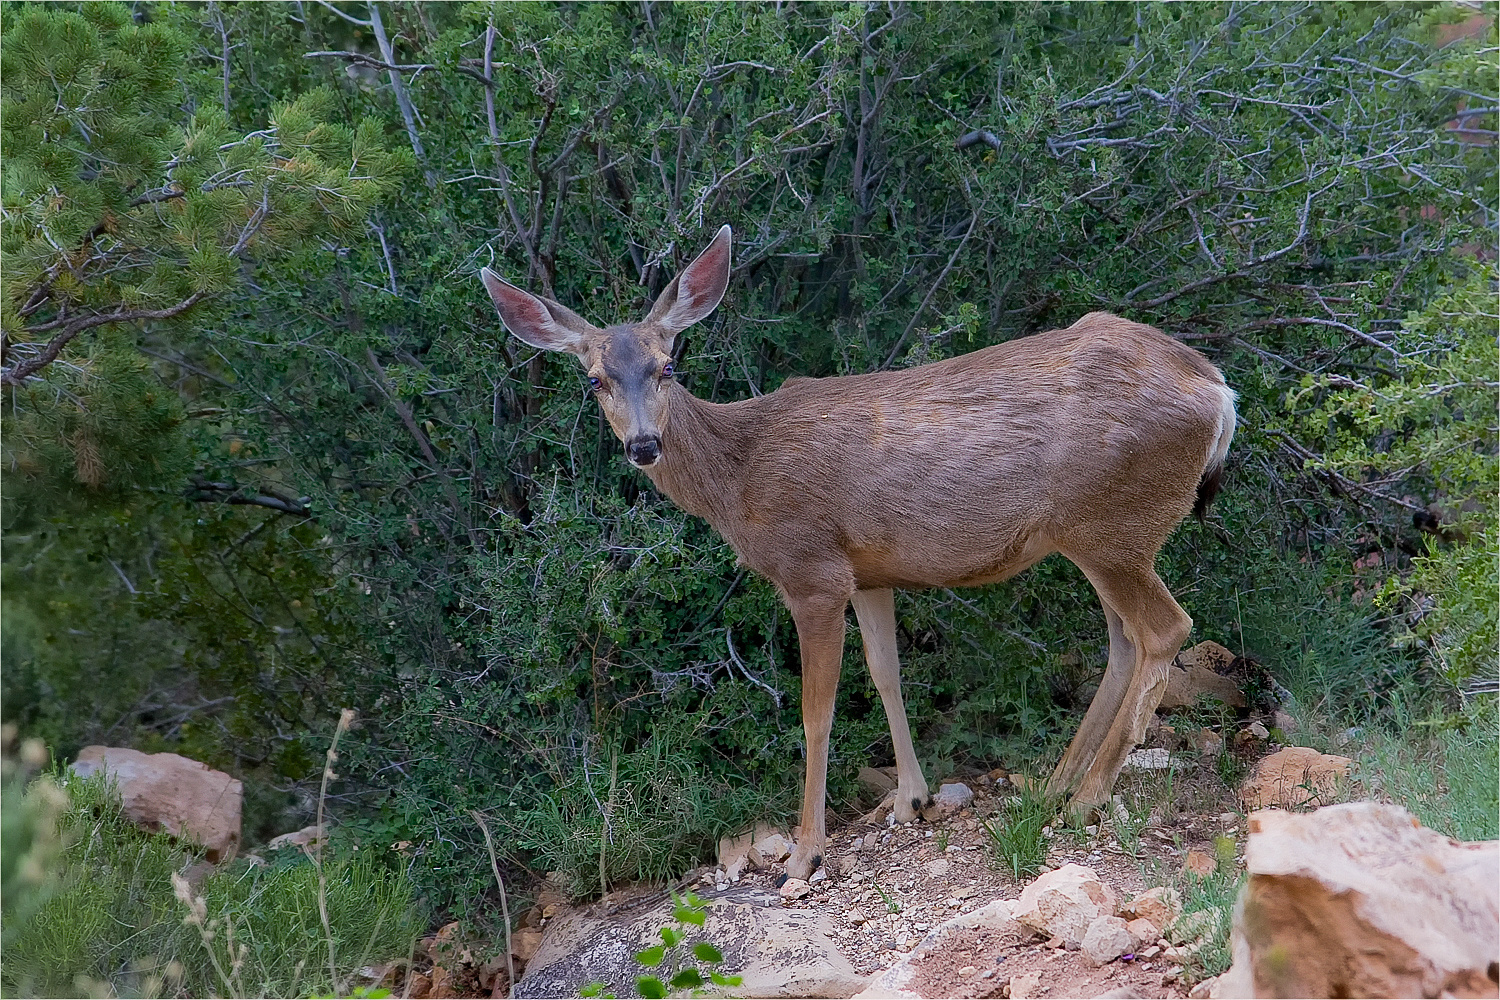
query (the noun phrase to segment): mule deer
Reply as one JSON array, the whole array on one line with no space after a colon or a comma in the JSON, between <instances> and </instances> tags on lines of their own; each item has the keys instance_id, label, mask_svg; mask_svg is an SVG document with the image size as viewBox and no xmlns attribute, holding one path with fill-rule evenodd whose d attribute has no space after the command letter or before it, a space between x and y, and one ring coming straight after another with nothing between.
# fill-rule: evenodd
<instances>
[{"instance_id":1,"label":"mule deer","mask_svg":"<svg viewBox=\"0 0 1500 1000\"><path fill-rule=\"evenodd\" d=\"M682 509L706 519L728 540L743 564L773 581L794 617L801 651L806 770L800 835L787 872L805 879L822 863L828 745L845 633L845 608L852 601L870 669L890 724L898 772L895 818L911 821L931 802L912 744L900 688L892 588L968 586L1003 580L1060 551L1085 573L1103 604L1110 642L1106 673L1076 735L1050 778L1048 789L1082 808L1103 802L1166 688L1167 669L1193 624L1153 570L1158 549L1191 509L1202 515L1216 491L1235 423L1234 394L1206 358L1154 329L1104 313L1089 313L1072 325L908 370L789 381L771 394L719 405L697 399L673 379L672 346L677 333L709 316L724 295L730 275L731 235L727 227L664 289L643 321L599 329L558 303L527 293L484 268L480 275L507 329L530 346L575 354L629 460Z\"/></svg>"}]
</instances>

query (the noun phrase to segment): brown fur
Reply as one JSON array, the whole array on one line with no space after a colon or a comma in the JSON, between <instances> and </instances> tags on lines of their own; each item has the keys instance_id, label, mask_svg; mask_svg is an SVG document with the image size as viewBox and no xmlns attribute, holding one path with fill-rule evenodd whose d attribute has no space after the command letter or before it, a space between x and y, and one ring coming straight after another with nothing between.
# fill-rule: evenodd
<instances>
[{"instance_id":1,"label":"brown fur","mask_svg":"<svg viewBox=\"0 0 1500 1000\"><path fill-rule=\"evenodd\" d=\"M802 652L807 763L801 840L788 868L794 876L808 876L822 854L827 745L843 645L845 607L853 600L871 668L891 724L898 765L897 817L909 820L928 799L901 705L891 590L974 585L1006 579L1056 551L1078 564L1101 596L1111 636L1109 665L1098 693L1050 784L1082 806L1103 801L1165 687L1166 670L1192 625L1153 570L1155 555L1171 531L1214 489L1233 428L1233 394L1205 358L1152 328L1103 313L1090 313L1071 325L911 370L821 379L792 379L774 393L727 405L701 401L661 373L677 331L713 311L728 280L728 227L668 288L644 323L597 330L572 315L536 326L530 297L486 272L485 281L511 331L539 347L565 340L600 384L599 403L634 461L639 441L659 442L659 458L642 469L678 506L709 521L732 545L743 563L776 584L795 618Z\"/></svg>"}]
</instances>

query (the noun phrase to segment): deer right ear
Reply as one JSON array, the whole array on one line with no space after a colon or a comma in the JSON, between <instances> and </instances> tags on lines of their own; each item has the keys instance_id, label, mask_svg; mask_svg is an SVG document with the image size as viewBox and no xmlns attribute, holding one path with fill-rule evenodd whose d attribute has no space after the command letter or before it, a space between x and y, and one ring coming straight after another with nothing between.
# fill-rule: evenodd
<instances>
[{"instance_id":1,"label":"deer right ear","mask_svg":"<svg viewBox=\"0 0 1500 1000\"><path fill-rule=\"evenodd\" d=\"M653 328L663 337L669 352L671 342L676 334L707 317L718 306L726 291L731 270L731 227L724 224L704 251L667 285L652 307L644 324Z\"/></svg>"},{"instance_id":2,"label":"deer right ear","mask_svg":"<svg viewBox=\"0 0 1500 1000\"><path fill-rule=\"evenodd\" d=\"M589 337L596 332L587 322L567 308L546 298L533 295L509 283L487 268L481 268L480 276L507 330L528 345L545 350L571 353L581 356L587 352Z\"/></svg>"}]
</instances>

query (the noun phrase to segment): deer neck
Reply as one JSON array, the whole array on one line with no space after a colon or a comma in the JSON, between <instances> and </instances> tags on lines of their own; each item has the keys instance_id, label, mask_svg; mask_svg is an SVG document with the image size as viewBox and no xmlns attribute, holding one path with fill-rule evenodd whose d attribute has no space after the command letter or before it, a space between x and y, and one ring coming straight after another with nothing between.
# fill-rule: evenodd
<instances>
[{"instance_id":1,"label":"deer neck","mask_svg":"<svg viewBox=\"0 0 1500 1000\"><path fill-rule=\"evenodd\" d=\"M725 404L714 404L697 398L680 385L672 384L662 441L662 458L654 467L644 470L655 485L683 510L707 520L720 532L739 515L746 460L757 445L760 423L754 412L756 400Z\"/></svg>"}]
</instances>

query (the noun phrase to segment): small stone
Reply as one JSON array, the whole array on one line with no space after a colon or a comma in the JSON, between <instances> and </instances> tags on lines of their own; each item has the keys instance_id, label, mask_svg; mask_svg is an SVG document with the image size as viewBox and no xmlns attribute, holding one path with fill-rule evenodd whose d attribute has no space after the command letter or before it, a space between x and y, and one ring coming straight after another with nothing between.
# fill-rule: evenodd
<instances>
[{"instance_id":1,"label":"small stone","mask_svg":"<svg viewBox=\"0 0 1500 1000\"><path fill-rule=\"evenodd\" d=\"M1273 721L1274 727L1280 730L1285 734L1291 734L1297 732L1299 727L1295 718L1283 710L1278 709L1274 714Z\"/></svg>"},{"instance_id":2,"label":"small stone","mask_svg":"<svg viewBox=\"0 0 1500 1000\"><path fill-rule=\"evenodd\" d=\"M1143 949L1138 955L1139 958L1146 961L1153 959L1161 954L1162 950L1159 946L1153 944Z\"/></svg>"},{"instance_id":3,"label":"small stone","mask_svg":"<svg viewBox=\"0 0 1500 1000\"><path fill-rule=\"evenodd\" d=\"M1148 919L1139 917L1127 922L1126 928L1132 939L1133 947L1139 950L1144 948L1159 938L1161 934L1161 928Z\"/></svg>"},{"instance_id":4,"label":"small stone","mask_svg":"<svg viewBox=\"0 0 1500 1000\"><path fill-rule=\"evenodd\" d=\"M1184 770L1191 767L1191 763L1183 758L1173 756L1164 748L1146 748L1133 751L1126 757L1124 767L1137 770L1164 770L1171 769Z\"/></svg>"},{"instance_id":5,"label":"small stone","mask_svg":"<svg viewBox=\"0 0 1500 1000\"><path fill-rule=\"evenodd\" d=\"M848 911L845 915L845 919L856 926L863 925L868 919L864 913L856 908Z\"/></svg>"},{"instance_id":6,"label":"small stone","mask_svg":"<svg viewBox=\"0 0 1500 1000\"><path fill-rule=\"evenodd\" d=\"M1180 895L1176 890L1169 887L1155 887L1139 894L1126 904L1121 913L1128 919L1143 918L1150 921L1160 928L1171 926L1182 914L1182 903Z\"/></svg>"},{"instance_id":7,"label":"small stone","mask_svg":"<svg viewBox=\"0 0 1500 1000\"><path fill-rule=\"evenodd\" d=\"M933 807L936 811L938 817L944 817L952 815L971 804L974 798L974 792L964 783L946 783L941 785L937 793L933 794Z\"/></svg>"},{"instance_id":8,"label":"small stone","mask_svg":"<svg viewBox=\"0 0 1500 1000\"><path fill-rule=\"evenodd\" d=\"M817 883L827 880L828 876L828 868L825 866L821 867L810 876L808 880L809 883Z\"/></svg>"},{"instance_id":9,"label":"small stone","mask_svg":"<svg viewBox=\"0 0 1500 1000\"><path fill-rule=\"evenodd\" d=\"M1268 730L1259 720L1251 722L1246 730L1258 739L1264 741L1269 739L1270 735Z\"/></svg>"},{"instance_id":10,"label":"small stone","mask_svg":"<svg viewBox=\"0 0 1500 1000\"><path fill-rule=\"evenodd\" d=\"M1218 814L1217 818L1221 824L1227 826L1235 824L1238 819L1237 814L1230 812Z\"/></svg>"},{"instance_id":11,"label":"small stone","mask_svg":"<svg viewBox=\"0 0 1500 1000\"><path fill-rule=\"evenodd\" d=\"M874 850L878 845L879 837L879 833L871 833L866 835L861 843L861 850L868 852Z\"/></svg>"},{"instance_id":12,"label":"small stone","mask_svg":"<svg viewBox=\"0 0 1500 1000\"><path fill-rule=\"evenodd\" d=\"M972 976L979 971L977 967L972 965L967 965L958 969L958 974L964 976Z\"/></svg>"},{"instance_id":13,"label":"small stone","mask_svg":"<svg viewBox=\"0 0 1500 1000\"><path fill-rule=\"evenodd\" d=\"M924 866L924 870L927 875L939 878L947 875L951 867L951 862L945 858L940 858L927 862Z\"/></svg>"},{"instance_id":14,"label":"small stone","mask_svg":"<svg viewBox=\"0 0 1500 1000\"><path fill-rule=\"evenodd\" d=\"M1202 728L1191 733L1188 738L1190 745L1204 757L1216 758L1224 751L1224 741L1222 736L1210 729Z\"/></svg>"},{"instance_id":15,"label":"small stone","mask_svg":"<svg viewBox=\"0 0 1500 1000\"><path fill-rule=\"evenodd\" d=\"M1135 946L1125 920L1114 916L1099 916L1091 922L1081 941L1081 951L1090 964L1097 967L1109 963Z\"/></svg>"},{"instance_id":16,"label":"small stone","mask_svg":"<svg viewBox=\"0 0 1500 1000\"><path fill-rule=\"evenodd\" d=\"M1217 862L1213 856L1201 850L1190 849L1184 863L1184 870L1202 878L1206 878L1214 873L1217 869Z\"/></svg>"},{"instance_id":17,"label":"small stone","mask_svg":"<svg viewBox=\"0 0 1500 1000\"><path fill-rule=\"evenodd\" d=\"M1188 995L1193 1000L1207 1000L1212 994L1212 990L1220 977L1216 976L1199 981L1191 988Z\"/></svg>"},{"instance_id":18,"label":"small stone","mask_svg":"<svg viewBox=\"0 0 1500 1000\"><path fill-rule=\"evenodd\" d=\"M785 902L803 898L809 895L812 890L810 885L807 881L799 879L788 879L781 887L779 891L781 899Z\"/></svg>"},{"instance_id":19,"label":"small stone","mask_svg":"<svg viewBox=\"0 0 1500 1000\"><path fill-rule=\"evenodd\" d=\"M1033 971L1012 976L1010 980L1010 997L1014 1000L1026 1000L1037 996L1040 989L1042 974L1038 971Z\"/></svg>"}]
</instances>

